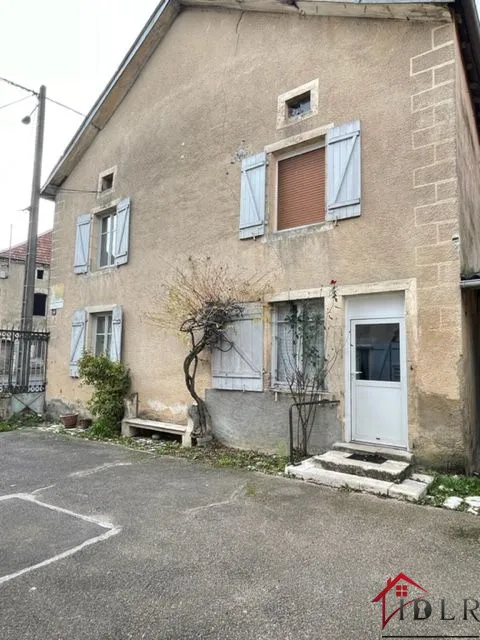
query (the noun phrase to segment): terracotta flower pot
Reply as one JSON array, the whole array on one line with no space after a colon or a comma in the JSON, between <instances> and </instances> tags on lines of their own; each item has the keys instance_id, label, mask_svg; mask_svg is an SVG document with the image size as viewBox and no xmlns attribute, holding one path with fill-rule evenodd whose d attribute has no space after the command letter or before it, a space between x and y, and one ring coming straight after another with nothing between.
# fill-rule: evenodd
<instances>
[{"instance_id":1,"label":"terracotta flower pot","mask_svg":"<svg viewBox=\"0 0 480 640\"><path fill-rule=\"evenodd\" d=\"M80 418L78 421L78 426L83 429L87 429L91 427L92 423L92 419L88 418Z\"/></svg>"},{"instance_id":2,"label":"terracotta flower pot","mask_svg":"<svg viewBox=\"0 0 480 640\"><path fill-rule=\"evenodd\" d=\"M69 414L61 415L60 418L64 427L67 428L72 428L76 427L77 423L78 415L77 413L71 413L73 414Z\"/></svg>"}]
</instances>

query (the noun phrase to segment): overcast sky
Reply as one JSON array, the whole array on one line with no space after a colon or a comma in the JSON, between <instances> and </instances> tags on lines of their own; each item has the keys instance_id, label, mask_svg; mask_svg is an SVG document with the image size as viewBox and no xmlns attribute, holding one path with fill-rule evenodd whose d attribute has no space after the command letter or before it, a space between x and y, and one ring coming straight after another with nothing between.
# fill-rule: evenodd
<instances>
[{"instance_id":1,"label":"overcast sky","mask_svg":"<svg viewBox=\"0 0 480 640\"><path fill-rule=\"evenodd\" d=\"M118 66L130 46L156 7L159 0L0 0L0 76L38 91L41 84L46 84L48 96L86 114ZM35 106L37 99L0 81L0 182L2 196L0 210L0 250L9 246L10 224L13 224L13 243L23 241L27 238L28 213L19 211L29 205L33 164L33 150L36 119L27 126L20 122ZM47 101L45 139L42 173L42 184L81 122L81 117ZM40 207L40 231L46 230L53 225L53 204L42 200ZM2 108L6 104L28 96L25 100L14 105Z\"/></svg>"}]
</instances>

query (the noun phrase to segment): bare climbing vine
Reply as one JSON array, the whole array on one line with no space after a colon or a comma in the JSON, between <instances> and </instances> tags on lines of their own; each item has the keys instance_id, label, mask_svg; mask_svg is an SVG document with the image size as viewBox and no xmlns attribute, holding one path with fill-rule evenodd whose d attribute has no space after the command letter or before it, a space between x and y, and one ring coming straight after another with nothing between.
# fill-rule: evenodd
<instances>
[{"instance_id":1,"label":"bare climbing vine","mask_svg":"<svg viewBox=\"0 0 480 640\"><path fill-rule=\"evenodd\" d=\"M220 349L225 351L231 349L233 345L226 336L225 331L229 324L240 318L243 312L243 303L261 300L269 288L265 277L242 277L237 271L233 272L229 267L223 264L215 264L209 257L196 261L190 258L186 269L176 269L171 282L167 283L168 294L166 303L160 315L150 315L152 320L166 328L178 331L187 337L189 349L183 363L183 370L186 387L196 405L196 416L193 436L204 437L210 431L210 422L206 403L197 390L196 381L200 355L207 350Z\"/></svg>"},{"instance_id":2,"label":"bare climbing vine","mask_svg":"<svg viewBox=\"0 0 480 640\"><path fill-rule=\"evenodd\" d=\"M306 456L310 436L315 423L318 408L321 403L321 395L324 390L327 377L334 366L341 348L332 342L327 355L325 348L324 340L325 332L325 317L333 319L332 313L337 302L336 281L332 280L330 284L330 295L325 298L325 305L319 305L317 300L304 301L300 304L293 302L288 303L288 310L284 317L286 333L284 340L290 345L290 349L281 352L281 362L290 394L297 411L297 440L300 456Z\"/></svg>"}]
</instances>

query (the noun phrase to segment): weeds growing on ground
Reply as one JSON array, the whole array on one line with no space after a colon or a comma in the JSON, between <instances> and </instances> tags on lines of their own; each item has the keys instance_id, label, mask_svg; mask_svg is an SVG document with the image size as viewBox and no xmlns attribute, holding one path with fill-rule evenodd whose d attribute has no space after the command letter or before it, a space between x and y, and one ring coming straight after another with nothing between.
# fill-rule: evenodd
<instances>
[{"instance_id":1,"label":"weeds growing on ground","mask_svg":"<svg viewBox=\"0 0 480 640\"><path fill-rule=\"evenodd\" d=\"M431 504L438 506L442 505L446 498L454 496L463 498L469 496L480 496L480 477L476 476L451 475L435 473L433 482L428 489L428 495L431 496Z\"/></svg>"}]
</instances>

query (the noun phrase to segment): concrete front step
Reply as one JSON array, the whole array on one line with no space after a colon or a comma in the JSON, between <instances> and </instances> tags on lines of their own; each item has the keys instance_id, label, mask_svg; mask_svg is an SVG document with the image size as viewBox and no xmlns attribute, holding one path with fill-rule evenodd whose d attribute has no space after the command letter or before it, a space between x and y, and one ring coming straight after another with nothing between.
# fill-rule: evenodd
<instances>
[{"instance_id":1,"label":"concrete front step","mask_svg":"<svg viewBox=\"0 0 480 640\"><path fill-rule=\"evenodd\" d=\"M332 447L333 450L343 451L355 453L376 454L381 455L392 460L398 460L406 462L413 463L413 454L405 450L379 446L350 442L335 442Z\"/></svg>"},{"instance_id":2,"label":"concrete front step","mask_svg":"<svg viewBox=\"0 0 480 640\"><path fill-rule=\"evenodd\" d=\"M321 455L313 456L314 463L324 469L354 475L363 476L383 481L400 483L409 475L411 468L410 463L391 459L379 458L378 462L375 460L368 460L356 459L351 456L368 456L372 457L372 454L366 454L361 452L330 450Z\"/></svg>"},{"instance_id":3,"label":"concrete front step","mask_svg":"<svg viewBox=\"0 0 480 640\"><path fill-rule=\"evenodd\" d=\"M299 465L288 465L285 470L287 474L311 483L330 487L347 489L416 502L425 497L429 485L434 479L429 476L421 476L421 480L406 479L399 483L390 482L373 478L338 472L319 467L313 458L304 461Z\"/></svg>"}]
</instances>

